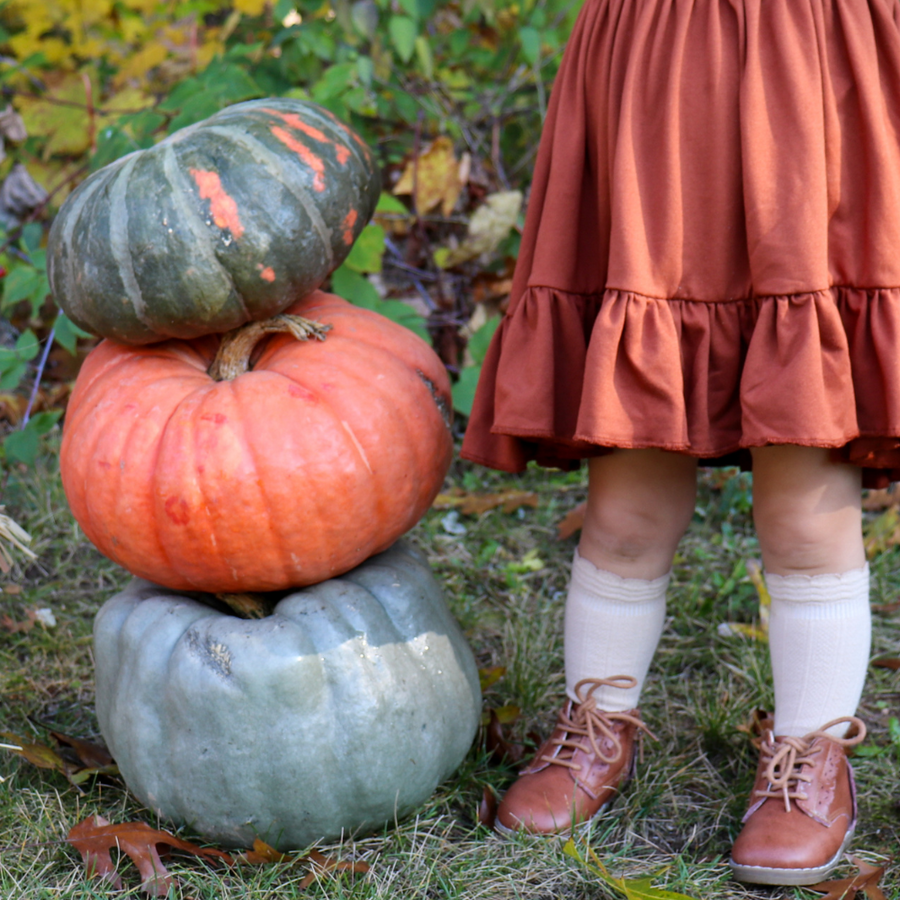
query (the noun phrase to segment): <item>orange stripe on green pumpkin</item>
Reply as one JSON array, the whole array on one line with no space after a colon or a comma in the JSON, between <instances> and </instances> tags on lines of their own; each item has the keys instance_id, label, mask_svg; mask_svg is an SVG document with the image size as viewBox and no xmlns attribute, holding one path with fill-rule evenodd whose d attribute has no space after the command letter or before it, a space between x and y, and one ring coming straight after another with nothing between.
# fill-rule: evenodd
<instances>
[{"instance_id":1,"label":"orange stripe on green pumpkin","mask_svg":"<svg viewBox=\"0 0 900 900\"><path fill-rule=\"evenodd\" d=\"M348 246L352 245L354 238L353 231L353 227L356 222L358 217L358 213L356 209L351 209L347 214L342 222L342 226L344 230L343 235L343 240Z\"/></svg>"},{"instance_id":2,"label":"orange stripe on green pumpkin","mask_svg":"<svg viewBox=\"0 0 900 900\"><path fill-rule=\"evenodd\" d=\"M279 117L290 127L318 141L334 145L337 160L340 165L345 165L350 155L349 148L336 142L331 141L327 135L318 129L302 120L297 114L281 112L275 109L265 108L264 111Z\"/></svg>"},{"instance_id":3,"label":"orange stripe on green pumpkin","mask_svg":"<svg viewBox=\"0 0 900 900\"><path fill-rule=\"evenodd\" d=\"M368 145L362 139L359 135L328 110L324 109L321 111L333 120L332 121L357 142L364 150L367 156L371 156L371 151Z\"/></svg>"},{"instance_id":4,"label":"orange stripe on green pumpkin","mask_svg":"<svg viewBox=\"0 0 900 900\"><path fill-rule=\"evenodd\" d=\"M210 213L216 225L220 228L229 230L235 239L240 239L244 230L240 219L237 205L233 198L222 187L219 175L215 172L196 169L189 169L190 173L198 187L201 199L210 200Z\"/></svg>"},{"instance_id":5,"label":"orange stripe on green pumpkin","mask_svg":"<svg viewBox=\"0 0 900 900\"><path fill-rule=\"evenodd\" d=\"M317 156L306 146L294 138L286 130L274 125L271 129L271 133L286 146L298 154L304 162L312 169L315 174L313 186L316 191L321 192L325 190L324 172L326 168L321 158Z\"/></svg>"}]
</instances>

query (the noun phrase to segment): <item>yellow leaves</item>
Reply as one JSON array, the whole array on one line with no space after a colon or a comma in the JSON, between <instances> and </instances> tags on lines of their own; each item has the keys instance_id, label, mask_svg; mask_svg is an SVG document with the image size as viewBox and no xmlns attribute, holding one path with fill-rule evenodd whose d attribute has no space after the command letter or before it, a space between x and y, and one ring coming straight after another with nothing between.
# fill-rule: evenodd
<instances>
[{"instance_id":1,"label":"yellow leaves","mask_svg":"<svg viewBox=\"0 0 900 900\"><path fill-rule=\"evenodd\" d=\"M442 136L435 139L425 151L408 163L393 191L395 195L411 195L415 192L416 211L421 215L431 211L440 205L443 215L449 215L455 206L467 177L468 163L456 159L451 138Z\"/></svg>"},{"instance_id":2,"label":"yellow leaves","mask_svg":"<svg viewBox=\"0 0 900 900\"><path fill-rule=\"evenodd\" d=\"M155 11L160 4L160 0L123 0L123 6L128 9L139 13L145 16L150 14Z\"/></svg>"},{"instance_id":3,"label":"yellow leaves","mask_svg":"<svg viewBox=\"0 0 900 900\"><path fill-rule=\"evenodd\" d=\"M168 52L164 46L158 43L150 43L137 52L130 56L120 69L116 77L116 83L122 84L132 79L144 77L152 69L159 65L166 59Z\"/></svg>"},{"instance_id":4,"label":"yellow leaves","mask_svg":"<svg viewBox=\"0 0 900 900\"><path fill-rule=\"evenodd\" d=\"M78 72L63 75L41 98L22 97L18 106L29 135L46 138L42 155L45 161L54 154L76 156L83 154L90 147L90 124L87 106L88 100L85 80Z\"/></svg>"},{"instance_id":5,"label":"yellow leaves","mask_svg":"<svg viewBox=\"0 0 900 900\"><path fill-rule=\"evenodd\" d=\"M235 9L244 14L250 16L256 16L261 15L265 8L266 4L266 0L235 0L234 5Z\"/></svg>"}]
</instances>

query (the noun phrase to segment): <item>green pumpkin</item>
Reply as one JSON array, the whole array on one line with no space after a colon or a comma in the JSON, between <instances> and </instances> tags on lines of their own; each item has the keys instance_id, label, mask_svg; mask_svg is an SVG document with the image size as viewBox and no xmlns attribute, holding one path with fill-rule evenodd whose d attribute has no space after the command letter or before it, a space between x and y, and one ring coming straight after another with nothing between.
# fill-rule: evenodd
<instances>
[{"instance_id":1,"label":"green pumpkin","mask_svg":"<svg viewBox=\"0 0 900 900\"><path fill-rule=\"evenodd\" d=\"M271 616L250 621L225 614L193 598L137 579L101 607L94 626L97 708L102 733L132 793L157 813L225 846L247 847L258 837L282 850L379 828L419 806L465 757L478 726L481 702L478 674L471 652L422 555L402 542L345 574L281 598Z\"/></svg>"},{"instance_id":2,"label":"green pumpkin","mask_svg":"<svg viewBox=\"0 0 900 900\"><path fill-rule=\"evenodd\" d=\"M313 103L284 97L238 103L199 123L180 130L153 147L127 155L93 174L66 200L53 223L48 243L48 274L54 298L71 320L90 332L130 344L144 344L172 337L185 339L227 331L252 320L270 318L318 287L343 260L376 207L381 181L372 153L359 136L325 109Z\"/></svg>"}]
</instances>

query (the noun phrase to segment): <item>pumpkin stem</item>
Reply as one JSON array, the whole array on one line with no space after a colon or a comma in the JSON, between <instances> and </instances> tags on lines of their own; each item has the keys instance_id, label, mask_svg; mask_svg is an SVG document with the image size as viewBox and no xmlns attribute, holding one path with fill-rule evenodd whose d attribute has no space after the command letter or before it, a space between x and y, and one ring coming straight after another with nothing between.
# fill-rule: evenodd
<instances>
[{"instance_id":1,"label":"pumpkin stem","mask_svg":"<svg viewBox=\"0 0 900 900\"><path fill-rule=\"evenodd\" d=\"M254 348L264 336L274 333L289 333L298 340L304 341L313 338L324 341L325 333L333 327L328 324L322 324L294 314L281 314L265 320L252 322L224 334L215 358L209 368L207 373L216 381L231 380L251 370L250 361Z\"/></svg>"}]
</instances>

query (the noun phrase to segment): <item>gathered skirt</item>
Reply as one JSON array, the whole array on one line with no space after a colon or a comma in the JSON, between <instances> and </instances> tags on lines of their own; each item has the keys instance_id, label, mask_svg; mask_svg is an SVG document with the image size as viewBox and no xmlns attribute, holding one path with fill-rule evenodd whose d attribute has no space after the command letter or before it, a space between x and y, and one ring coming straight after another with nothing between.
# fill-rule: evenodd
<instances>
[{"instance_id":1,"label":"gathered skirt","mask_svg":"<svg viewBox=\"0 0 900 900\"><path fill-rule=\"evenodd\" d=\"M585 0L553 88L538 155L510 303L486 356L463 446L464 457L507 471L521 471L529 460L564 469L613 448L659 448L689 454L718 465L739 461L751 447L787 443L834 449L836 457L863 466L869 486L900 479L900 0Z\"/></svg>"}]
</instances>

